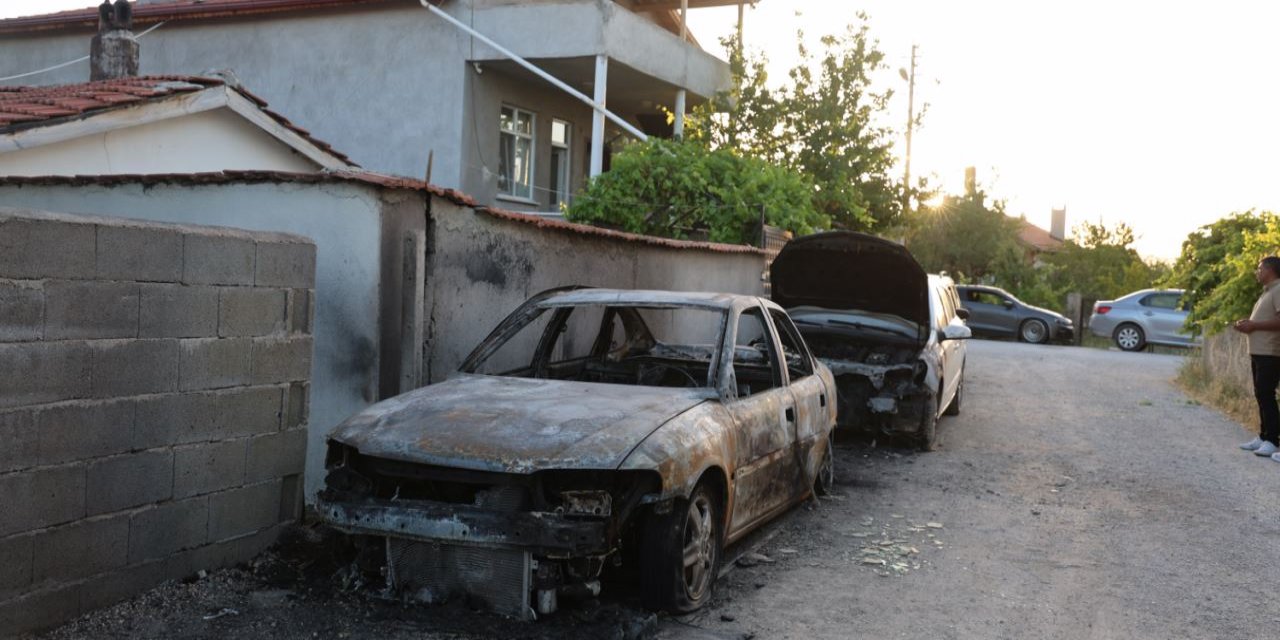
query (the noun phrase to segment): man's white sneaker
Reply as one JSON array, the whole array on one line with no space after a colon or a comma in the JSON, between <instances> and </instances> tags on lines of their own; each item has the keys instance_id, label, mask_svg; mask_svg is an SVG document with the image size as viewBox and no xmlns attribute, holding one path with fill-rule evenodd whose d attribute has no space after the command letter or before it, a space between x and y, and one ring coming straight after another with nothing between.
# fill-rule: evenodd
<instances>
[{"instance_id":1,"label":"man's white sneaker","mask_svg":"<svg viewBox=\"0 0 1280 640\"><path fill-rule=\"evenodd\" d=\"M1280 451L1277 446L1269 442L1265 442L1252 452L1258 456L1266 456L1268 457Z\"/></svg>"},{"instance_id":2,"label":"man's white sneaker","mask_svg":"<svg viewBox=\"0 0 1280 640\"><path fill-rule=\"evenodd\" d=\"M1239 448L1246 451L1254 451L1258 449L1264 442L1260 437L1256 437L1248 442L1240 444Z\"/></svg>"},{"instance_id":3,"label":"man's white sneaker","mask_svg":"<svg viewBox=\"0 0 1280 640\"><path fill-rule=\"evenodd\" d=\"M1276 462L1280 462L1280 452L1279 452L1271 454L1271 459Z\"/></svg>"}]
</instances>

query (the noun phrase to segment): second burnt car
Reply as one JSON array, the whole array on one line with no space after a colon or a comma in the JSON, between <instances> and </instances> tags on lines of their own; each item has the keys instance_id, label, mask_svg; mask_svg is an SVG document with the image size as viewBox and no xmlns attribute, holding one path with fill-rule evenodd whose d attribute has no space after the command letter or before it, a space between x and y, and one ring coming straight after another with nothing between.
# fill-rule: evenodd
<instances>
[{"instance_id":1,"label":"second burnt car","mask_svg":"<svg viewBox=\"0 0 1280 640\"><path fill-rule=\"evenodd\" d=\"M316 500L320 518L353 535L384 558L388 586L404 596L431 603L459 596L491 610L525 619L553 612L560 598L598 594L606 567L631 568L646 606L676 612L692 611L709 600L723 547L834 481L830 435L835 426L834 378L810 353L799 332L781 307L761 298L739 295L569 288L540 293L513 312L470 354L453 378L380 402L337 427L328 441L326 485Z\"/></svg>"},{"instance_id":2,"label":"second burnt car","mask_svg":"<svg viewBox=\"0 0 1280 640\"><path fill-rule=\"evenodd\" d=\"M944 276L928 275L904 246L875 236L847 231L835 231L802 237L785 245L770 267L772 300L785 307L815 355L833 371L838 391L839 427L909 438L925 451L936 446L938 421L942 415L958 415L962 401L967 340L971 335L952 280Z\"/></svg>"}]
</instances>

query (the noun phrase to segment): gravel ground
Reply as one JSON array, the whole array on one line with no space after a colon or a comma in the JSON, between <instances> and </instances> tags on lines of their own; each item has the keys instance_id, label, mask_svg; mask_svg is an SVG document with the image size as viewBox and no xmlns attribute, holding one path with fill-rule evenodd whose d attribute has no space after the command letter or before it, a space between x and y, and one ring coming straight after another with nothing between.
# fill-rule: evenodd
<instances>
[{"instance_id":1,"label":"gravel ground","mask_svg":"<svg viewBox=\"0 0 1280 640\"><path fill-rule=\"evenodd\" d=\"M378 598L369 588L352 590L335 542L309 528L251 565L160 588L134 600L88 616L48 634L53 638L557 638L743 639L748 638L1233 638L1280 638L1280 613L1273 605L1277 571L1270 557L1280 537L1280 465L1239 451L1234 444L1248 436L1239 425L1186 399L1171 383L1181 360L1174 356L976 341L970 345L963 413L940 423L941 450L925 455L867 440L840 442L837 496L798 508L733 549L714 601L706 610L678 619L640 613L626 593L528 625L468 611L461 603L439 607L405 606Z\"/></svg>"}]
</instances>

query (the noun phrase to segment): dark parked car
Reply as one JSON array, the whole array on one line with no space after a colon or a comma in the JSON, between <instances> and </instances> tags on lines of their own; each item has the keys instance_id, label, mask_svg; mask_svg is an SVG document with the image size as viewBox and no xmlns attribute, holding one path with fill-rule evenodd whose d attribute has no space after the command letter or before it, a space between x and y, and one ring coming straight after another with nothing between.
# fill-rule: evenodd
<instances>
[{"instance_id":1,"label":"dark parked car","mask_svg":"<svg viewBox=\"0 0 1280 640\"><path fill-rule=\"evenodd\" d=\"M839 231L802 237L787 244L773 262L770 273L773 300L786 308L815 355L832 370L839 394L838 419L841 428L909 437L923 450L934 449L939 416L960 413L966 352L964 340L972 335L964 323L953 283L949 278L929 275L902 245L870 235Z\"/></svg>"},{"instance_id":2,"label":"dark parked car","mask_svg":"<svg viewBox=\"0 0 1280 640\"><path fill-rule=\"evenodd\" d=\"M358 535L374 558L384 557L387 586L406 597L433 603L456 597L526 620L556 611L560 596L584 597L599 593L602 570L620 564L636 572L646 606L680 613L697 609L709 600L723 548L815 492L824 492L834 481L830 440L836 417L833 374L814 358L785 311L768 300L740 295L570 288L540 293L513 312L472 352L455 377L373 405L336 428L328 440L326 486L315 503L320 517L339 529Z\"/></svg>"},{"instance_id":3,"label":"dark parked car","mask_svg":"<svg viewBox=\"0 0 1280 640\"><path fill-rule=\"evenodd\" d=\"M1074 339L1075 327L1070 319L1056 312L1026 304L1001 288L979 285L959 285L958 290L962 306L969 312L968 325L976 335L995 337L1015 338L1028 343L1068 342Z\"/></svg>"}]
</instances>

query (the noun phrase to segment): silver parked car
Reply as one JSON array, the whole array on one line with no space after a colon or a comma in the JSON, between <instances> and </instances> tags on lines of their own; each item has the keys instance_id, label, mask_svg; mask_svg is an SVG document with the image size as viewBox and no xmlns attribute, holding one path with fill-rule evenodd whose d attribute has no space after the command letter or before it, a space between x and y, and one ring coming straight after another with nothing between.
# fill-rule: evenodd
<instances>
[{"instance_id":1,"label":"silver parked car","mask_svg":"<svg viewBox=\"0 0 1280 640\"><path fill-rule=\"evenodd\" d=\"M636 567L642 601L651 608L688 613L709 601L723 548L815 492L826 492L834 480L830 436L836 421L835 384L830 370L812 356L799 331L779 305L750 295L567 288L541 293L513 312L472 353L453 378L375 404L338 427L329 437L326 486L316 499L317 513L329 524L357 536L374 555L386 557L382 573L395 592L426 603L458 597L525 620L556 611L558 598L598 594L607 567Z\"/></svg>"},{"instance_id":2,"label":"silver parked car","mask_svg":"<svg viewBox=\"0 0 1280 640\"><path fill-rule=\"evenodd\" d=\"M1119 349L1127 351L1138 351L1150 344L1170 346L1190 346L1197 343L1197 339L1185 332L1184 326L1188 313L1181 300L1185 291L1176 289L1144 289L1113 300L1106 300L1095 303L1089 323L1090 330L1095 336L1111 338Z\"/></svg>"}]
</instances>

